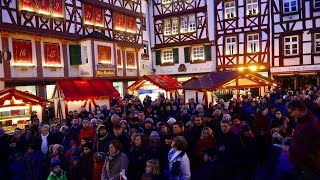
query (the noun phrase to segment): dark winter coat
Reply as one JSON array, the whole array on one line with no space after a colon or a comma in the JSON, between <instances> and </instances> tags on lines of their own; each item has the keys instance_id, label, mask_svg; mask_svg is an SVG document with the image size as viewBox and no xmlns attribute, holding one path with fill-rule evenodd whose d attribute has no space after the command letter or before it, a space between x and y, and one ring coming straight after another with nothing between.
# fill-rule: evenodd
<instances>
[{"instance_id":1,"label":"dark winter coat","mask_svg":"<svg viewBox=\"0 0 320 180\"><path fill-rule=\"evenodd\" d=\"M43 163L44 157L43 159L43 154L38 151L34 151L32 154L28 153L27 152L23 158L23 171L25 176L25 180L41 180L44 178L43 173Z\"/></svg>"},{"instance_id":2,"label":"dark winter coat","mask_svg":"<svg viewBox=\"0 0 320 180\"><path fill-rule=\"evenodd\" d=\"M80 160L80 164L81 178L84 179L88 180L92 180L93 176L93 166L94 162L93 159L93 155L91 154L82 154Z\"/></svg>"},{"instance_id":3,"label":"dark winter coat","mask_svg":"<svg viewBox=\"0 0 320 180\"><path fill-rule=\"evenodd\" d=\"M93 153L99 152L103 152L105 153L109 151L109 144L112 139L113 141L113 138L111 134L109 133L107 133L107 136L102 140L100 140L100 138L96 136L94 140L93 147Z\"/></svg>"},{"instance_id":4,"label":"dark winter coat","mask_svg":"<svg viewBox=\"0 0 320 180\"><path fill-rule=\"evenodd\" d=\"M35 146L35 149L41 152L42 138L40 134L39 136L37 136L35 137L33 142ZM50 132L47 138L48 144L48 148L49 150L49 146L54 144L58 144L62 143L57 141L55 136L51 133Z\"/></svg>"},{"instance_id":5,"label":"dark winter coat","mask_svg":"<svg viewBox=\"0 0 320 180\"><path fill-rule=\"evenodd\" d=\"M128 155L129 161L128 179L133 180L140 180L141 176L143 175L146 163L149 159L149 152L147 146L142 146L144 147L133 147L129 153Z\"/></svg>"}]
</instances>

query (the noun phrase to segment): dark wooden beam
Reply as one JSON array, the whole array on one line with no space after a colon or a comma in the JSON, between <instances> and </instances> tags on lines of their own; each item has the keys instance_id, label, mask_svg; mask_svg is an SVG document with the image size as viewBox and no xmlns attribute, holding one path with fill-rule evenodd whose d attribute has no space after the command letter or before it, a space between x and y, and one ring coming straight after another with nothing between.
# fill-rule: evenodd
<instances>
[{"instance_id":1,"label":"dark wooden beam","mask_svg":"<svg viewBox=\"0 0 320 180\"><path fill-rule=\"evenodd\" d=\"M170 13L159 15L154 16L154 21L164 19L170 17L179 16L189 14L195 14L201 12L207 12L207 6L201 6L203 7L199 7L192 9L186 10Z\"/></svg>"},{"instance_id":2,"label":"dark wooden beam","mask_svg":"<svg viewBox=\"0 0 320 180\"><path fill-rule=\"evenodd\" d=\"M170 43L166 43L155 45L155 47L153 48L157 49L169 47L182 46L196 44L200 44L207 43L211 42L209 40L209 38L204 39L193 40L187 41L178 42Z\"/></svg>"}]
</instances>

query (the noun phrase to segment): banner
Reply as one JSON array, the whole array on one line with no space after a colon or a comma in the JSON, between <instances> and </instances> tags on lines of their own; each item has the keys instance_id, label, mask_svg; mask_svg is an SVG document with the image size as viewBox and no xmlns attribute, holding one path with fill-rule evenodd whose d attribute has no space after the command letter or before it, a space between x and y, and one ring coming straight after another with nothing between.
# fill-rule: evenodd
<instances>
[{"instance_id":1,"label":"banner","mask_svg":"<svg viewBox=\"0 0 320 180\"><path fill-rule=\"evenodd\" d=\"M114 27L115 25L114 29L122 31L125 31L125 15L117 13L114 13L114 20L115 18Z\"/></svg>"},{"instance_id":2,"label":"banner","mask_svg":"<svg viewBox=\"0 0 320 180\"><path fill-rule=\"evenodd\" d=\"M103 13L102 9L98 8L93 8L94 16L94 24L95 26L104 27L104 21L103 16L104 18Z\"/></svg>"},{"instance_id":3,"label":"banner","mask_svg":"<svg viewBox=\"0 0 320 180\"><path fill-rule=\"evenodd\" d=\"M13 50L14 62L17 63L32 63L32 45L31 41L13 40Z\"/></svg>"},{"instance_id":4,"label":"banner","mask_svg":"<svg viewBox=\"0 0 320 180\"><path fill-rule=\"evenodd\" d=\"M83 18L84 16L84 23L85 25L89 25L101 27L104 27L104 22L103 9L91 6L92 5L84 4L84 8L83 9L84 13Z\"/></svg>"},{"instance_id":5,"label":"banner","mask_svg":"<svg viewBox=\"0 0 320 180\"><path fill-rule=\"evenodd\" d=\"M59 44L53 43L44 43L44 48L45 64L48 65L53 64L57 65L61 64L60 48Z\"/></svg>"},{"instance_id":6,"label":"banner","mask_svg":"<svg viewBox=\"0 0 320 180\"><path fill-rule=\"evenodd\" d=\"M19 10L24 10L34 12L35 10L35 5L34 0L19 0Z\"/></svg>"},{"instance_id":7,"label":"banner","mask_svg":"<svg viewBox=\"0 0 320 180\"><path fill-rule=\"evenodd\" d=\"M121 67L122 66L121 57L121 52L118 48L117 53L117 65Z\"/></svg>"},{"instance_id":8,"label":"banner","mask_svg":"<svg viewBox=\"0 0 320 180\"><path fill-rule=\"evenodd\" d=\"M126 30L127 32L136 33L136 18L128 16L126 16Z\"/></svg>"},{"instance_id":9,"label":"banner","mask_svg":"<svg viewBox=\"0 0 320 180\"><path fill-rule=\"evenodd\" d=\"M48 0L39 0L38 7L39 8L38 11L39 14L50 15L50 4Z\"/></svg>"},{"instance_id":10,"label":"banner","mask_svg":"<svg viewBox=\"0 0 320 180\"><path fill-rule=\"evenodd\" d=\"M126 53L127 67L135 67L135 60L134 51L127 51Z\"/></svg>"},{"instance_id":11,"label":"banner","mask_svg":"<svg viewBox=\"0 0 320 180\"><path fill-rule=\"evenodd\" d=\"M111 47L107 46L102 46L98 45L98 63L107 64L111 64Z\"/></svg>"},{"instance_id":12,"label":"banner","mask_svg":"<svg viewBox=\"0 0 320 180\"><path fill-rule=\"evenodd\" d=\"M64 7L63 0L52 0L52 16L57 17L64 17Z\"/></svg>"}]
</instances>

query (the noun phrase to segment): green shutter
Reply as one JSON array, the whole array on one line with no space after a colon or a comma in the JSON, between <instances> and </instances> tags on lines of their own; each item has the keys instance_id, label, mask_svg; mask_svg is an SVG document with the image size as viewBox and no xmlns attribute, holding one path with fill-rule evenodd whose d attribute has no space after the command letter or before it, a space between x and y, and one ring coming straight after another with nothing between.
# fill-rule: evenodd
<instances>
[{"instance_id":1,"label":"green shutter","mask_svg":"<svg viewBox=\"0 0 320 180\"><path fill-rule=\"evenodd\" d=\"M174 48L173 51L173 58L174 64L179 64L179 49L178 48Z\"/></svg>"},{"instance_id":2,"label":"green shutter","mask_svg":"<svg viewBox=\"0 0 320 180\"><path fill-rule=\"evenodd\" d=\"M185 63L190 63L190 47L185 47L184 49Z\"/></svg>"},{"instance_id":3,"label":"green shutter","mask_svg":"<svg viewBox=\"0 0 320 180\"><path fill-rule=\"evenodd\" d=\"M209 45L207 45L203 48L205 48L205 60L207 61L211 61L211 46Z\"/></svg>"},{"instance_id":4,"label":"green shutter","mask_svg":"<svg viewBox=\"0 0 320 180\"><path fill-rule=\"evenodd\" d=\"M156 50L156 65L161 65L161 50Z\"/></svg>"},{"instance_id":5,"label":"green shutter","mask_svg":"<svg viewBox=\"0 0 320 180\"><path fill-rule=\"evenodd\" d=\"M81 59L81 46L79 45L69 45L69 49L70 61L70 65L78 65L82 64Z\"/></svg>"}]
</instances>

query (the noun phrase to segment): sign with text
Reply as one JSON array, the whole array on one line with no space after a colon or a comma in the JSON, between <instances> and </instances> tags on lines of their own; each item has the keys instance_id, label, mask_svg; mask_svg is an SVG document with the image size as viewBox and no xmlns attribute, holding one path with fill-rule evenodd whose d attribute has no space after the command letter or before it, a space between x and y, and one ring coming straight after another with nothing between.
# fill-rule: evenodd
<instances>
[{"instance_id":1,"label":"sign with text","mask_svg":"<svg viewBox=\"0 0 320 180\"><path fill-rule=\"evenodd\" d=\"M13 40L12 45L13 43L13 50L14 62L17 63L24 63L31 64L32 62L32 45L31 41L17 40Z\"/></svg>"},{"instance_id":2,"label":"sign with text","mask_svg":"<svg viewBox=\"0 0 320 180\"><path fill-rule=\"evenodd\" d=\"M44 48L45 64L48 65L57 64L61 64L60 48L59 44L55 43L44 43Z\"/></svg>"},{"instance_id":3,"label":"sign with text","mask_svg":"<svg viewBox=\"0 0 320 180\"><path fill-rule=\"evenodd\" d=\"M297 66L281 67L272 67L270 70L271 73L289 72L302 71L319 71L320 69L320 65L308 65L306 66Z\"/></svg>"},{"instance_id":4,"label":"sign with text","mask_svg":"<svg viewBox=\"0 0 320 180\"><path fill-rule=\"evenodd\" d=\"M101 76L99 77L104 76L102 77L107 76L114 76L115 74L115 70L97 70L96 72L96 76Z\"/></svg>"}]
</instances>

